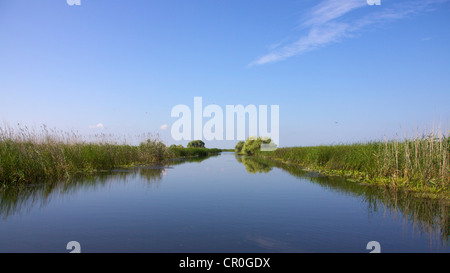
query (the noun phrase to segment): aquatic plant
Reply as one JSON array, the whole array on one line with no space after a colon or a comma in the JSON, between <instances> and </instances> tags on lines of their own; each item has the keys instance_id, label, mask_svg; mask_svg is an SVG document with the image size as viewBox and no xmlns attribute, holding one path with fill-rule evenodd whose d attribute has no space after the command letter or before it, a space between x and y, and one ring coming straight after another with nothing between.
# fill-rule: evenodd
<instances>
[{"instance_id":1,"label":"aquatic plant","mask_svg":"<svg viewBox=\"0 0 450 273\"><path fill-rule=\"evenodd\" d=\"M272 152L258 152L257 155L280 160L331 173L351 176L357 180L373 183L381 184L392 187L408 187L417 191L426 190L433 193L449 192L450 176L450 144L448 135L444 135L438 131L409 138L385 140L362 143L331 145L324 145L308 147L299 147L279 148Z\"/></svg>"}]
</instances>

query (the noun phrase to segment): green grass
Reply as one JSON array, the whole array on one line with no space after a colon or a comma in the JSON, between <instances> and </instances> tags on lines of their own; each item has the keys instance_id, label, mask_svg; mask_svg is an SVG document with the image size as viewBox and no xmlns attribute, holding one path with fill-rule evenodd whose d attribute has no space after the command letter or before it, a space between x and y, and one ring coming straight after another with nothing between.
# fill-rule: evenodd
<instances>
[{"instance_id":1,"label":"green grass","mask_svg":"<svg viewBox=\"0 0 450 273\"><path fill-rule=\"evenodd\" d=\"M257 156L275 159L300 165L309 168L324 171L330 174L337 174L351 176L356 180L374 184L380 184L392 187L400 187L418 191L449 194L450 168L450 137L439 134L432 134L411 139L384 141L378 141L345 145L337 145L305 147L280 148L272 152L259 152Z\"/></svg>"},{"instance_id":2,"label":"green grass","mask_svg":"<svg viewBox=\"0 0 450 273\"><path fill-rule=\"evenodd\" d=\"M39 133L31 132L27 128L16 131L9 128L0 128L0 184L9 185L13 183L30 182L43 180L68 178L72 175L78 173L91 173L123 166L142 164L160 163L167 159L181 157L207 156L216 153L220 153L220 149L194 148L169 148L157 139L149 139L137 145L118 144L112 141L108 142L103 140L95 143L82 141L80 137L72 134L48 132L46 129Z\"/></svg>"}]
</instances>

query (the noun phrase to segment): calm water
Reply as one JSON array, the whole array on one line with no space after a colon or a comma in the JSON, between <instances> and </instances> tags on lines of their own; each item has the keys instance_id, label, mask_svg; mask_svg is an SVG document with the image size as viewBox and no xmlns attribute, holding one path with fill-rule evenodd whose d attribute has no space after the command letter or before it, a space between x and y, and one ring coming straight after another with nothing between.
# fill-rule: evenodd
<instances>
[{"instance_id":1,"label":"calm water","mask_svg":"<svg viewBox=\"0 0 450 273\"><path fill-rule=\"evenodd\" d=\"M157 166L115 171L77 181L35 185L27 187L12 188L0 193L0 252L71 252L65 248L69 241L80 242L82 252L371 252L365 248L369 241L379 241L382 252L450 252L449 239L449 205L429 201L412 199L403 194L383 191L377 188L364 186L338 178L319 177L295 167L246 158L237 157L232 153L223 153L219 156L193 161L179 161L170 166Z\"/></svg>"}]
</instances>

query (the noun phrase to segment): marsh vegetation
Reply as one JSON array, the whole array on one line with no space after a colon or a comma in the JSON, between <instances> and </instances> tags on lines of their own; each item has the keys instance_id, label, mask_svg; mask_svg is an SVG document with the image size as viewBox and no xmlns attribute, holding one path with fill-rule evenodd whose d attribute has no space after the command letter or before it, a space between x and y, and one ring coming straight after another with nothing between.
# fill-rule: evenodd
<instances>
[{"instance_id":1,"label":"marsh vegetation","mask_svg":"<svg viewBox=\"0 0 450 273\"><path fill-rule=\"evenodd\" d=\"M149 135L147 139L138 145L132 145L121 143L102 137L98 137L97 141L86 141L76 133L59 132L42 127L41 131L37 132L26 128L13 129L0 127L0 181L3 186L18 183L56 179L66 179L76 174L83 173L93 173L125 166L161 163L169 159L180 157L191 157L206 156L220 153L221 149L213 149L194 147L186 149L182 146L168 147L157 137L153 138Z\"/></svg>"},{"instance_id":2,"label":"marsh vegetation","mask_svg":"<svg viewBox=\"0 0 450 273\"><path fill-rule=\"evenodd\" d=\"M320 171L329 175L341 175L346 176L355 181L386 186L393 188L401 188L423 194L429 197L438 197L449 198L450 187L450 141L449 134L445 135L439 132L434 132L410 138L368 142L364 143L314 146L310 147L294 147L280 148L271 152L254 152L255 156L274 159L312 169ZM248 144L253 145L248 139L244 144L240 144L243 148ZM237 152L240 147L236 147Z\"/></svg>"}]
</instances>

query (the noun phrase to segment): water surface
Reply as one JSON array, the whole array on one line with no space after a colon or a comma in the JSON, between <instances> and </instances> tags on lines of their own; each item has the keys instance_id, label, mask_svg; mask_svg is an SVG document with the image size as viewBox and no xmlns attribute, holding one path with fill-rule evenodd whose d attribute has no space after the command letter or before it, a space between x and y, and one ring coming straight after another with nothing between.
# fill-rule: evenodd
<instances>
[{"instance_id":1,"label":"water surface","mask_svg":"<svg viewBox=\"0 0 450 273\"><path fill-rule=\"evenodd\" d=\"M11 188L0 192L0 252L70 252L65 247L70 240L80 242L82 252L301 252L371 252L365 248L369 241L380 242L382 252L450 252L448 243L449 227L448 204L427 200L415 199L405 194L392 192L373 187L363 186L338 177L325 177L304 171L297 167L244 157L225 152L218 156L188 161L178 161L169 166L151 166L107 172L91 177L66 182L38 184Z\"/></svg>"}]
</instances>

